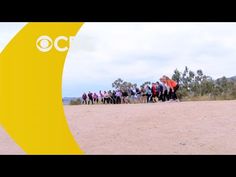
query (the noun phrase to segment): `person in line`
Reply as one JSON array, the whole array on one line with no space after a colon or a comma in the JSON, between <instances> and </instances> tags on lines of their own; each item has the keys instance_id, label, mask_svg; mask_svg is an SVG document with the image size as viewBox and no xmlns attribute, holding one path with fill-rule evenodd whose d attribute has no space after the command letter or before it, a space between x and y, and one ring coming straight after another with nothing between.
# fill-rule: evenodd
<instances>
[{"instance_id":1,"label":"person in line","mask_svg":"<svg viewBox=\"0 0 236 177\"><path fill-rule=\"evenodd\" d=\"M93 99L94 103L97 103L98 105L98 96L95 92L93 95Z\"/></svg>"},{"instance_id":2,"label":"person in line","mask_svg":"<svg viewBox=\"0 0 236 177\"><path fill-rule=\"evenodd\" d=\"M91 104L89 103L93 104L93 94L89 91L88 95L89 101L88 99L88 104Z\"/></svg>"},{"instance_id":3,"label":"person in line","mask_svg":"<svg viewBox=\"0 0 236 177\"><path fill-rule=\"evenodd\" d=\"M145 88L142 86L140 87L141 97L141 103L146 103L147 99L146 92Z\"/></svg>"},{"instance_id":4,"label":"person in line","mask_svg":"<svg viewBox=\"0 0 236 177\"><path fill-rule=\"evenodd\" d=\"M164 102L163 89L163 85L161 84L157 81L156 83L157 85L158 101L160 101Z\"/></svg>"},{"instance_id":5,"label":"person in line","mask_svg":"<svg viewBox=\"0 0 236 177\"><path fill-rule=\"evenodd\" d=\"M121 99L122 95L121 91L117 89L116 92L115 96L116 94L116 104L121 104Z\"/></svg>"},{"instance_id":6,"label":"person in line","mask_svg":"<svg viewBox=\"0 0 236 177\"><path fill-rule=\"evenodd\" d=\"M122 101L123 103L128 104L129 103L128 98L128 92L126 90L122 90Z\"/></svg>"},{"instance_id":7,"label":"person in line","mask_svg":"<svg viewBox=\"0 0 236 177\"><path fill-rule=\"evenodd\" d=\"M164 75L163 78L167 84L170 88L170 98L175 101L178 101L177 96L177 94L176 93L179 88L179 84L175 81Z\"/></svg>"},{"instance_id":8,"label":"person in line","mask_svg":"<svg viewBox=\"0 0 236 177\"><path fill-rule=\"evenodd\" d=\"M148 84L145 89L145 91L147 98L147 103L151 102L152 94L151 88L150 88Z\"/></svg>"},{"instance_id":9,"label":"person in line","mask_svg":"<svg viewBox=\"0 0 236 177\"><path fill-rule=\"evenodd\" d=\"M127 91L128 95L128 99L127 99L129 104L130 102L131 104L131 88L128 88Z\"/></svg>"},{"instance_id":10,"label":"person in line","mask_svg":"<svg viewBox=\"0 0 236 177\"><path fill-rule=\"evenodd\" d=\"M87 104L87 96L85 92L82 96L82 104Z\"/></svg>"},{"instance_id":11,"label":"person in line","mask_svg":"<svg viewBox=\"0 0 236 177\"><path fill-rule=\"evenodd\" d=\"M137 104L138 103L142 102L141 101L141 91L137 86L135 91L136 91Z\"/></svg>"},{"instance_id":12,"label":"person in line","mask_svg":"<svg viewBox=\"0 0 236 177\"><path fill-rule=\"evenodd\" d=\"M116 104L116 92L117 91L113 90L111 98L112 104Z\"/></svg>"},{"instance_id":13,"label":"person in line","mask_svg":"<svg viewBox=\"0 0 236 177\"><path fill-rule=\"evenodd\" d=\"M130 103L134 103L135 99L135 92L133 88L129 88L129 96L130 100L129 98Z\"/></svg>"},{"instance_id":14,"label":"person in line","mask_svg":"<svg viewBox=\"0 0 236 177\"><path fill-rule=\"evenodd\" d=\"M100 102L100 103L104 103L104 96L101 90L100 89L99 94L100 100L99 98Z\"/></svg>"},{"instance_id":15,"label":"person in line","mask_svg":"<svg viewBox=\"0 0 236 177\"><path fill-rule=\"evenodd\" d=\"M112 91L110 89L108 92L109 96L108 100L108 104L112 104Z\"/></svg>"},{"instance_id":16,"label":"person in line","mask_svg":"<svg viewBox=\"0 0 236 177\"><path fill-rule=\"evenodd\" d=\"M165 81L164 78L160 78L160 82L162 83L163 87L163 100L165 101L169 101L169 97L170 93L169 95L170 88Z\"/></svg>"},{"instance_id":17,"label":"person in line","mask_svg":"<svg viewBox=\"0 0 236 177\"><path fill-rule=\"evenodd\" d=\"M104 93L104 102L102 103L106 104L109 104L109 95L105 90Z\"/></svg>"},{"instance_id":18,"label":"person in line","mask_svg":"<svg viewBox=\"0 0 236 177\"><path fill-rule=\"evenodd\" d=\"M157 89L157 85L154 83L152 83L152 89L151 87L152 95L151 99L153 103L157 102L157 98L158 94L157 95L158 90Z\"/></svg>"}]
</instances>

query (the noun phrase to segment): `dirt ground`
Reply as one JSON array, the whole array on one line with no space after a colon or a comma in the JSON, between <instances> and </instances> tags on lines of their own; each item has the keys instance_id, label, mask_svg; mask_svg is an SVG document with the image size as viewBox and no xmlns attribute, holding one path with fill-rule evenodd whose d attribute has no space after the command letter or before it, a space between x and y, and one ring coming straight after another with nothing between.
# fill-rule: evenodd
<instances>
[{"instance_id":1,"label":"dirt ground","mask_svg":"<svg viewBox=\"0 0 236 177\"><path fill-rule=\"evenodd\" d=\"M201 102L160 103L150 104L106 105L91 105L69 106L64 107L69 125L74 136L77 141L86 154L236 154L236 101L203 101ZM16 154L23 152L7 135L4 131L0 129L0 154L11 153Z\"/></svg>"}]
</instances>

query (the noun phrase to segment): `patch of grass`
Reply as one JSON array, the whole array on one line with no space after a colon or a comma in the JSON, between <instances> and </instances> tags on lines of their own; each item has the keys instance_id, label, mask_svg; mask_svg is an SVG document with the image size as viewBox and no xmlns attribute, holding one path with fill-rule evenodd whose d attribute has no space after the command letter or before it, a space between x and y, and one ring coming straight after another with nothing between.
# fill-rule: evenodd
<instances>
[{"instance_id":1,"label":"patch of grass","mask_svg":"<svg viewBox=\"0 0 236 177\"><path fill-rule=\"evenodd\" d=\"M226 96L218 96L212 97L208 96L204 95L206 96L201 96L185 97L180 100L183 101L209 101L224 100L235 100L235 99L234 97Z\"/></svg>"}]
</instances>

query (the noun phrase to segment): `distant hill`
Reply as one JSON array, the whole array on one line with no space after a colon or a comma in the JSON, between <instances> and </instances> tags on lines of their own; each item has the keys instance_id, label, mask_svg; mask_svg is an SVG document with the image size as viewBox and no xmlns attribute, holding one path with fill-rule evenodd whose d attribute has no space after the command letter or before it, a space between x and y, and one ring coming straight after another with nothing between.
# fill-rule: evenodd
<instances>
[{"instance_id":1,"label":"distant hill","mask_svg":"<svg viewBox=\"0 0 236 177\"><path fill-rule=\"evenodd\" d=\"M79 99L77 98L82 99L78 97L63 97L62 102L63 100L63 105L69 105L72 100L76 100Z\"/></svg>"},{"instance_id":2,"label":"distant hill","mask_svg":"<svg viewBox=\"0 0 236 177\"><path fill-rule=\"evenodd\" d=\"M234 76L229 78L228 79L234 82L236 82L236 76Z\"/></svg>"},{"instance_id":3,"label":"distant hill","mask_svg":"<svg viewBox=\"0 0 236 177\"><path fill-rule=\"evenodd\" d=\"M234 76L226 78L228 81L236 82L236 76ZM218 80L222 80L223 78L222 76L221 78L215 79Z\"/></svg>"}]
</instances>

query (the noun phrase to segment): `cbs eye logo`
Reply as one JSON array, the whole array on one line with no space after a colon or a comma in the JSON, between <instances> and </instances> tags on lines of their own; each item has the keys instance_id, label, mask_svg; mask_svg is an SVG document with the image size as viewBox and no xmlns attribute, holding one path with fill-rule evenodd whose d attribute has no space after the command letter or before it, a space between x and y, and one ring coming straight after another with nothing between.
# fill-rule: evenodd
<instances>
[{"instance_id":1,"label":"cbs eye logo","mask_svg":"<svg viewBox=\"0 0 236 177\"><path fill-rule=\"evenodd\" d=\"M44 52L49 52L53 47L59 52L64 52L68 50L70 48L67 46L59 46L59 42L61 41L65 41L69 44L70 43L66 41L70 41L69 40L69 38L65 36L59 36L53 41L54 40L50 37L45 35L44 36L40 36L37 40L36 43L36 47L37 47L39 51Z\"/></svg>"}]
</instances>

